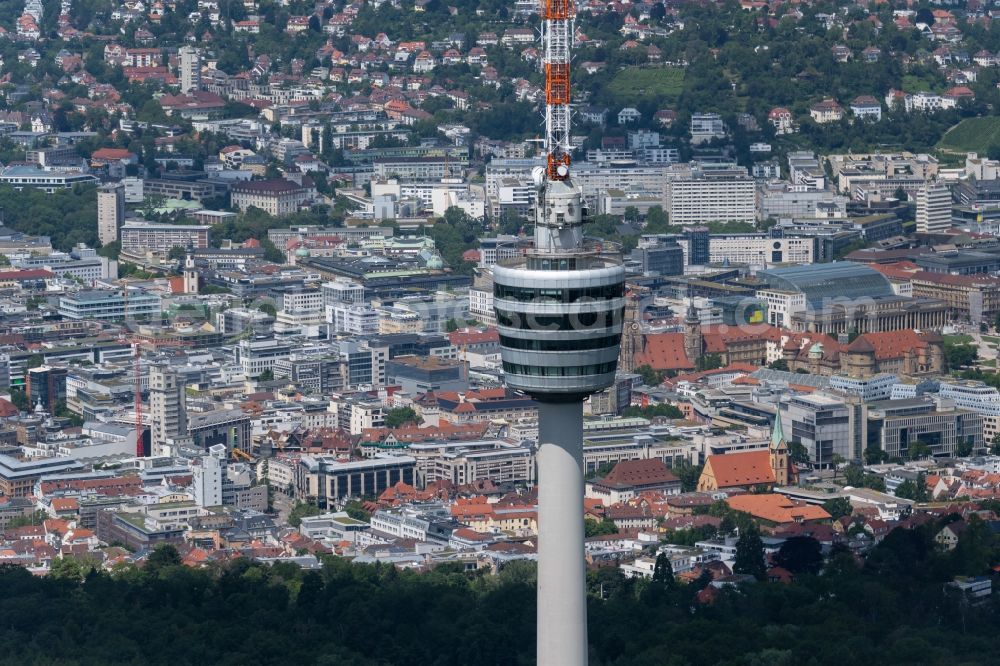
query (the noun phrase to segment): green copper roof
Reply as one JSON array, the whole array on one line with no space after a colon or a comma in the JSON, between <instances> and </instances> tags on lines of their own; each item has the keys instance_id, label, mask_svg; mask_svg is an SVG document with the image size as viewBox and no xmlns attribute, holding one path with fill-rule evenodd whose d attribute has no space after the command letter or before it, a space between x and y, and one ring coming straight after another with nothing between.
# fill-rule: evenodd
<instances>
[{"instance_id":1,"label":"green copper roof","mask_svg":"<svg viewBox=\"0 0 1000 666\"><path fill-rule=\"evenodd\" d=\"M778 448L784 444L785 440L783 433L780 409L776 415L774 427L773 426L771 437L771 443L770 441L771 448Z\"/></svg>"}]
</instances>

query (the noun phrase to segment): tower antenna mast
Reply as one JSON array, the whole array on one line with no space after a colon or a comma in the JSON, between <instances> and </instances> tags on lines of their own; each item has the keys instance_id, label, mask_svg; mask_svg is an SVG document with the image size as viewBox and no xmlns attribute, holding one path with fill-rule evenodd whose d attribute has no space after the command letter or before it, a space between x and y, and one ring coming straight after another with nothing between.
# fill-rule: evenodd
<instances>
[{"instance_id":1,"label":"tower antenna mast","mask_svg":"<svg viewBox=\"0 0 1000 666\"><path fill-rule=\"evenodd\" d=\"M575 0L542 0L544 5L542 34L544 54L543 59L546 82L545 136L546 164L546 175L549 180L567 180L569 175L571 144L570 136L571 118L570 54L572 41L575 10Z\"/></svg>"}]
</instances>

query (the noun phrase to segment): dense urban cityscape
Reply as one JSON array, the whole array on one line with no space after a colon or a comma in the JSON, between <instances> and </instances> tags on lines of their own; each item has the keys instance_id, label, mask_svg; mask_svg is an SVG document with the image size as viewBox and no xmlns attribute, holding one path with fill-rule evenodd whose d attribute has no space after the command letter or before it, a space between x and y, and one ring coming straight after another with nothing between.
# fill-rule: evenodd
<instances>
[{"instance_id":1,"label":"dense urban cityscape","mask_svg":"<svg viewBox=\"0 0 1000 666\"><path fill-rule=\"evenodd\" d=\"M996 662L1000 536L1000 24L990 2L462 0L14 0L0 6L0 594L9 610L0 638L4 663L671 664L984 664Z\"/></svg>"}]
</instances>

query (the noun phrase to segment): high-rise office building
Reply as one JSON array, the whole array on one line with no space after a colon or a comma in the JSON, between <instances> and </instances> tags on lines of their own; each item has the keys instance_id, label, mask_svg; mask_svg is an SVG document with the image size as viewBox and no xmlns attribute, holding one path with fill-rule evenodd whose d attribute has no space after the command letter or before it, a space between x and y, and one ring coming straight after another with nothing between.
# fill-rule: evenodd
<instances>
[{"instance_id":1,"label":"high-rise office building","mask_svg":"<svg viewBox=\"0 0 1000 666\"><path fill-rule=\"evenodd\" d=\"M938 233L951 228L951 211L952 199L950 190L946 185L938 181L928 183L916 193L916 228L918 233Z\"/></svg>"},{"instance_id":2,"label":"high-rise office building","mask_svg":"<svg viewBox=\"0 0 1000 666\"><path fill-rule=\"evenodd\" d=\"M180 93L185 94L200 89L201 81L201 57L199 52L195 47L189 46L183 46L178 50L180 75Z\"/></svg>"},{"instance_id":3,"label":"high-rise office building","mask_svg":"<svg viewBox=\"0 0 1000 666\"><path fill-rule=\"evenodd\" d=\"M102 186L97 192L98 238L102 245L107 245L118 240L119 228L124 224L125 210L125 200L124 187L119 183Z\"/></svg>"},{"instance_id":4,"label":"high-rise office building","mask_svg":"<svg viewBox=\"0 0 1000 666\"><path fill-rule=\"evenodd\" d=\"M709 228L704 226L695 226L693 227L684 227L683 230L684 235L688 241L688 264L700 266L710 264L710 249L711 237Z\"/></svg>"},{"instance_id":5,"label":"high-rise office building","mask_svg":"<svg viewBox=\"0 0 1000 666\"><path fill-rule=\"evenodd\" d=\"M183 385L177 373L164 364L152 364L149 371L151 434L151 447L154 455L164 455L170 453L170 441L187 435L186 398Z\"/></svg>"},{"instance_id":6,"label":"high-rise office building","mask_svg":"<svg viewBox=\"0 0 1000 666\"><path fill-rule=\"evenodd\" d=\"M704 168L702 165L673 165L667 173L669 223L676 225L705 225L715 222L729 222L733 221L753 223L757 216L757 202L756 183L744 167L720 168Z\"/></svg>"},{"instance_id":7,"label":"high-rise office building","mask_svg":"<svg viewBox=\"0 0 1000 666\"><path fill-rule=\"evenodd\" d=\"M67 374L67 369L63 367L53 367L44 365L39 367L29 369L27 373L27 392L32 407L40 405L50 413L54 413L59 402L66 400Z\"/></svg>"},{"instance_id":8,"label":"high-rise office building","mask_svg":"<svg viewBox=\"0 0 1000 666\"><path fill-rule=\"evenodd\" d=\"M192 485L195 502L199 507L208 507L221 506L223 502L223 480L226 474L227 447L223 444L218 444L210 447L207 454L195 460L191 466L193 480Z\"/></svg>"}]
</instances>

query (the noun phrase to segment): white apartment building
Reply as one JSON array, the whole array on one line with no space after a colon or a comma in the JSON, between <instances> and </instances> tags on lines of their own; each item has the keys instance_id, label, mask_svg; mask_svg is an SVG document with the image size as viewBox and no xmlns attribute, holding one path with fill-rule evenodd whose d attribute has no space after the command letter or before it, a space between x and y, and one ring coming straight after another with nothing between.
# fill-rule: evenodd
<instances>
[{"instance_id":1,"label":"white apartment building","mask_svg":"<svg viewBox=\"0 0 1000 666\"><path fill-rule=\"evenodd\" d=\"M912 110L930 112L945 109L954 108L957 104L957 99L946 96L941 96L935 93L921 91L910 96L907 111Z\"/></svg>"},{"instance_id":2,"label":"white apartment building","mask_svg":"<svg viewBox=\"0 0 1000 666\"><path fill-rule=\"evenodd\" d=\"M716 113L697 113L692 115L690 124L691 140L692 144L704 143L717 138L723 138L727 135L725 125L720 115Z\"/></svg>"},{"instance_id":3,"label":"white apartment building","mask_svg":"<svg viewBox=\"0 0 1000 666\"><path fill-rule=\"evenodd\" d=\"M372 515L370 522L372 530L392 535L398 538L405 538L426 541L428 537L428 530L430 526L430 522L416 514L414 508L405 508L397 510L381 510Z\"/></svg>"},{"instance_id":4,"label":"white apartment building","mask_svg":"<svg viewBox=\"0 0 1000 666\"><path fill-rule=\"evenodd\" d=\"M281 310L290 313L307 313L322 312L323 308L323 295L321 291L316 289L293 289L285 292L281 294Z\"/></svg>"},{"instance_id":5,"label":"white apartment building","mask_svg":"<svg viewBox=\"0 0 1000 666\"><path fill-rule=\"evenodd\" d=\"M684 166L672 169L667 181L668 213L672 225L701 225L713 222L754 222L757 218L757 198L755 181L743 168L708 171Z\"/></svg>"},{"instance_id":6,"label":"white apartment building","mask_svg":"<svg viewBox=\"0 0 1000 666\"><path fill-rule=\"evenodd\" d=\"M916 228L919 233L937 233L947 230L952 226L951 215L952 195L948 187L940 181L934 181L927 184L917 192L916 201Z\"/></svg>"},{"instance_id":7,"label":"white apartment building","mask_svg":"<svg viewBox=\"0 0 1000 666\"><path fill-rule=\"evenodd\" d=\"M144 182L142 178L134 177L123 178L121 182L124 188L125 203L142 203L144 200Z\"/></svg>"},{"instance_id":8,"label":"white apartment building","mask_svg":"<svg viewBox=\"0 0 1000 666\"><path fill-rule=\"evenodd\" d=\"M746 264L752 266L764 266L782 263L814 263L814 240L810 238L771 238L764 234L712 234L709 244L709 262L714 264L728 262L732 264ZM685 263L688 264L689 240L685 238L679 238L676 242L684 249Z\"/></svg>"},{"instance_id":9,"label":"white apartment building","mask_svg":"<svg viewBox=\"0 0 1000 666\"><path fill-rule=\"evenodd\" d=\"M991 442L1000 432L1000 392L995 388L978 381L970 381L962 382L940 382L938 396L941 400L950 400L956 407L977 412L982 416L984 442Z\"/></svg>"},{"instance_id":10,"label":"white apartment building","mask_svg":"<svg viewBox=\"0 0 1000 666\"><path fill-rule=\"evenodd\" d=\"M267 370L273 370L274 364L278 359L288 358L291 353L291 345L274 339L263 339L261 340L241 340L235 349L235 360L242 370L245 376L249 378L255 378Z\"/></svg>"},{"instance_id":11,"label":"white apartment building","mask_svg":"<svg viewBox=\"0 0 1000 666\"><path fill-rule=\"evenodd\" d=\"M368 402L364 403L353 403L350 410L349 431L351 435L360 435L367 429L384 427L384 421L385 413L384 406L379 402Z\"/></svg>"},{"instance_id":12,"label":"white apartment building","mask_svg":"<svg viewBox=\"0 0 1000 666\"><path fill-rule=\"evenodd\" d=\"M436 481L448 481L457 485L462 485L488 479L496 483L532 483L535 479L534 471L535 467L534 455L529 447L498 440L484 440L468 442L437 442L412 444L407 452L416 459L417 482L423 485Z\"/></svg>"},{"instance_id":13,"label":"white apartment building","mask_svg":"<svg viewBox=\"0 0 1000 666\"><path fill-rule=\"evenodd\" d=\"M352 305L365 303L364 286L358 283L345 279L337 279L321 284L321 290L323 297L323 306L327 307L338 304L345 304Z\"/></svg>"},{"instance_id":14,"label":"white apartment building","mask_svg":"<svg viewBox=\"0 0 1000 666\"><path fill-rule=\"evenodd\" d=\"M867 378L855 378L843 375L834 375L829 378L829 388L839 392L860 397L863 402L867 402L892 399L893 388L899 381L897 375L886 373L881 373Z\"/></svg>"},{"instance_id":15,"label":"white apartment building","mask_svg":"<svg viewBox=\"0 0 1000 666\"><path fill-rule=\"evenodd\" d=\"M469 313L470 317L488 326L496 326L496 318L492 300L494 300L492 287L482 288L484 287L470 287L469 294Z\"/></svg>"},{"instance_id":16,"label":"white apartment building","mask_svg":"<svg viewBox=\"0 0 1000 666\"><path fill-rule=\"evenodd\" d=\"M480 479L489 479L497 483L521 483L530 484L534 482L534 457L530 449L525 447L516 449L504 449L493 451L483 451L456 456L445 461L446 468L450 468L453 483L462 484L461 479L466 479L465 484Z\"/></svg>"},{"instance_id":17,"label":"white apartment building","mask_svg":"<svg viewBox=\"0 0 1000 666\"><path fill-rule=\"evenodd\" d=\"M315 191L310 187L304 187L294 182L282 179L271 179L273 180L250 181L234 184L231 189L232 206L246 212L251 206L261 209L273 216L287 215L295 212L312 201Z\"/></svg>"},{"instance_id":18,"label":"white apartment building","mask_svg":"<svg viewBox=\"0 0 1000 666\"><path fill-rule=\"evenodd\" d=\"M257 477L261 479L266 478L268 483L271 487L285 492L294 482L295 463L289 460L274 457L261 460L258 464L257 473Z\"/></svg>"},{"instance_id":19,"label":"white apartment building","mask_svg":"<svg viewBox=\"0 0 1000 666\"><path fill-rule=\"evenodd\" d=\"M101 186L97 193L97 210L98 238L102 245L107 245L118 240L119 228L124 224L125 212L125 187L120 184Z\"/></svg>"},{"instance_id":20,"label":"white apartment building","mask_svg":"<svg viewBox=\"0 0 1000 666\"><path fill-rule=\"evenodd\" d=\"M199 507L214 507L223 505L223 481L226 471L226 459L227 455L226 444L217 444L209 448L208 455L196 459L191 463L192 485L195 502Z\"/></svg>"},{"instance_id":21,"label":"white apartment building","mask_svg":"<svg viewBox=\"0 0 1000 666\"><path fill-rule=\"evenodd\" d=\"M166 224L143 222L130 222L121 227L120 236L123 251L143 253L148 251L167 252L173 247L178 246L183 248L204 249L209 247L210 231L211 227L206 225L188 225Z\"/></svg>"},{"instance_id":22,"label":"white apartment building","mask_svg":"<svg viewBox=\"0 0 1000 666\"><path fill-rule=\"evenodd\" d=\"M512 214L517 214L525 217L529 215L535 201L536 189L529 179L523 178L508 177L500 180L496 186L496 194L489 198L490 215L496 219L505 213Z\"/></svg>"},{"instance_id":23,"label":"white apartment building","mask_svg":"<svg viewBox=\"0 0 1000 666\"><path fill-rule=\"evenodd\" d=\"M337 334L362 335L377 335L379 331L379 314L377 310L367 305L334 304L326 307L327 322L332 325L331 333Z\"/></svg>"},{"instance_id":24,"label":"white apartment building","mask_svg":"<svg viewBox=\"0 0 1000 666\"><path fill-rule=\"evenodd\" d=\"M180 75L180 90L181 94L187 94L193 91L200 89L201 83L201 58L197 49L189 45L181 47L178 51Z\"/></svg>"}]
</instances>

